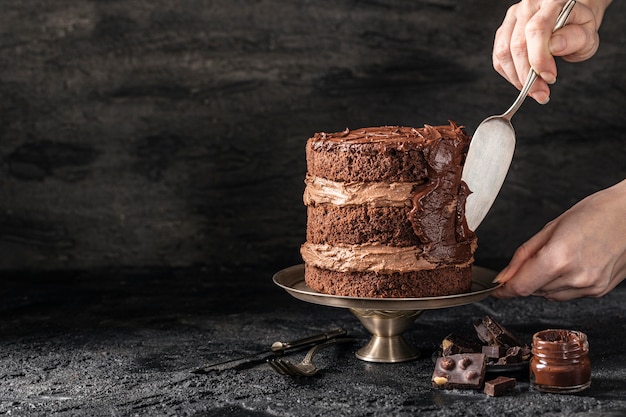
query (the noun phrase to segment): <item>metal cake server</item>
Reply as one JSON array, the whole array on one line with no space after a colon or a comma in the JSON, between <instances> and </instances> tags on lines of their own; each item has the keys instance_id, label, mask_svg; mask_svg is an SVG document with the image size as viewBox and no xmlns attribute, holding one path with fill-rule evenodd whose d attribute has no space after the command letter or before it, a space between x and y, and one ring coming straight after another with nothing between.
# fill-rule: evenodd
<instances>
[{"instance_id":1,"label":"metal cake server","mask_svg":"<svg viewBox=\"0 0 626 417\"><path fill-rule=\"evenodd\" d=\"M462 173L462 179L468 186L471 192L466 201L466 218L469 229L475 231L489 211L501 188L511 163L515 147L515 132L510 120L520 107L538 76L536 72L531 68L524 85L516 99L509 109L504 114L488 117L479 125L472 138ZM553 32L565 26L567 20L577 0L569 0L565 5L556 22Z\"/></svg>"}]
</instances>

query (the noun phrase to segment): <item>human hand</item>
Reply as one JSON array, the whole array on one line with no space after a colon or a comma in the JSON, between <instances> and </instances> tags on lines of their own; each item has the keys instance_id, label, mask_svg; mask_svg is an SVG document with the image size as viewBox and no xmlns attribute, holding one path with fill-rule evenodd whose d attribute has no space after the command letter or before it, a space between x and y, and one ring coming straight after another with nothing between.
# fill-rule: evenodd
<instances>
[{"instance_id":1,"label":"human hand","mask_svg":"<svg viewBox=\"0 0 626 417\"><path fill-rule=\"evenodd\" d=\"M599 297L605 295L626 278L626 180L612 187L598 192L584 199L546 226L516 251L509 265L497 275L495 282L505 283L493 292L494 297L503 298L536 295L552 300L562 301L580 297Z\"/></svg>"},{"instance_id":2,"label":"human hand","mask_svg":"<svg viewBox=\"0 0 626 417\"><path fill-rule=\"evenodd\" d=\"M595 54L599 45L598 31L605 11L612 0L579 0L573 9L564 27L552 33L557 19L565 3L565 0L523 0L509 8L502 24L496 32L492 57L494 69L520 90L531 68L540 75L528 94L541 104L548 103L550 93L549 84L556 82L557 70L554 56L559 56L570 62L578 62L588 59Z\"/></svg>"}]
</instances>

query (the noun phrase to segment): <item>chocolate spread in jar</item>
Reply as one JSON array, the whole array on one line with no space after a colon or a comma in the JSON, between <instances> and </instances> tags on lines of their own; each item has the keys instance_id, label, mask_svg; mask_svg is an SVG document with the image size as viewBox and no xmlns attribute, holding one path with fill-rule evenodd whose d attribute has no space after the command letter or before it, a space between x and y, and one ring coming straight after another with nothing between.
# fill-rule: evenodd
<instances>
[{"instance_id":1,"label":"chocolate spread in jar","mask_svg":"<svg viewBox=\"0 0 626 417\"><path fill-rule=\"evenodd\" d=\"M588 355L589 347L586 334L578 331L558 329L549 329L534 334L532 342L532 358L530 364L530 377L531 385L539 391L557 393L572 393L582 391L590 386L591 378L591 364Z\"/></svg>"}]
</instances>

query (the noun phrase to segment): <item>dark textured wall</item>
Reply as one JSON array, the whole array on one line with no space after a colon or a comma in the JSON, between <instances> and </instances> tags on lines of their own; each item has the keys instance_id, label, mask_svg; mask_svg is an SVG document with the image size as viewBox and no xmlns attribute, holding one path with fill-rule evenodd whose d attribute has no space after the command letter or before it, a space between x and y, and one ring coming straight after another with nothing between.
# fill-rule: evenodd
<instances>
[{"instance_id":1,"label":"dark textured wall","mask_svg":"<svg viewBox=\"0 0 626 417\"><path fill-rule=\"evenodd\" d=\"M419 125L458 121L471 133L484 117L505 111L518 93L491 69L492 38L510 2L479 0L352 1L208 0L76 0L68 1L2 0L0 6L0 269L76 269L126 266L179 267L199 265L228 268L281 267L300 262L298 248L304 239L305 211L301 201L305 168L304 143L312 133L386 124ZM559 63L560 76L550 103L542 107L528 100L513 120L519 138L516 156L500 198L479 230L479 259L504 258L545 223L585 195L626 178L626 75L625 42L626 4L615 1L601 34L604 43L596 57L583 65Z\"/></svg>"}]
</instances>

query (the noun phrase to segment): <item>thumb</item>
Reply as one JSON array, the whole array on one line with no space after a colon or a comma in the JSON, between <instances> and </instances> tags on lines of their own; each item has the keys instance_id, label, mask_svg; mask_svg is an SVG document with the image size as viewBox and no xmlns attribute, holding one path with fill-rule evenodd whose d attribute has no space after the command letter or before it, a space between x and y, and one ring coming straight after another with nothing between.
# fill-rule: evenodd
<instances>
[{"instance_id":1,"label":"thumb","mask_svg":"<svg viewBox=\"0 0 626 417\"><path fill-rule=\"evenodd\" d=\"M599 37L596 31L588 26L580 25L567 25L553 34L550 39L549 44L549 50L552 55L561 57L568 62L579 62L588 59L595 54L599 45Z\"/></svg>"}]
</instances>

